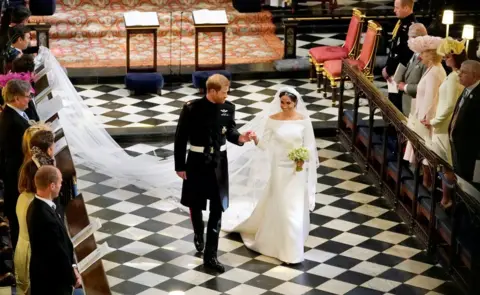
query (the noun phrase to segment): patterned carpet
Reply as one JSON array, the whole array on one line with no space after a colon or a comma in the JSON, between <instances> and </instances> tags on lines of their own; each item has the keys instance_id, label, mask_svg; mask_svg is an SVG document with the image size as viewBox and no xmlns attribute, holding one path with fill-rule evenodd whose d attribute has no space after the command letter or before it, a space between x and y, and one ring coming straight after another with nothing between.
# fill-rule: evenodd
<instances>
[{"instance_id":1,"label":"patterned carpet","mask_svg":"<svg viewBox=\"0 0 480 295\"><path fill-rule=\"evenodd\" d=\"M390 208L353 159L334 138L317 139L321 166L317 169L318 177L316 207L310 216L311 230L305 246L305 260L302 264L289 265L246 249L238 234L221 234L219 249L219 260L226 265L226 273L219 275L202 268L202 258L194 249L192 227L187 213L160 199L161 192L142 190L128 183L122 183L77 164L78 185L83 194L90 218L99 218L103 223L102 227L95 235L98 244L106 243L116 250L104 257L103 262L111 289L115 295L167 295L169 291L179 290L188 295L242 294L329 295L336 294L359 295L411 295L462 294L441 266L427 256L423 248L409 232L408 228ZM172 155L173 143L166 141L153 144L135 144L124 147L131 156L149 158L153 161Z\"/></svg>"},{"instance_id":2,"label":"patterned carpet","mask_svg":"<svg viewBox=\"0 0 480 295\"><path fill-rule=\"evenodd\" d=\"M226 9L229 21L226 42L227 46L226 63L233 64L269 62L282 58L283 44L275 35L275 27L272 21L272 14L267 11L256 13L240 13L234 9L230 0L166 0L96 1L84 0L80 1L62 0L57 2L57 11L53 16L33 17L32 21L52 23L50 34L50 47L62 64L68 68L124 67L126 63L126 32L122 13L133 10L157 12L160 26L158 32L158 66L168 65L173 61L176 65L181 55L182 65L194 65L194 29L191 11L201 9ZM133 66L151 65L153 38L137 34L131 41L131 53ZM220 36L216 34L200 34L200 63L211 64L220 63Z\"/></svg>"}]
</instances>

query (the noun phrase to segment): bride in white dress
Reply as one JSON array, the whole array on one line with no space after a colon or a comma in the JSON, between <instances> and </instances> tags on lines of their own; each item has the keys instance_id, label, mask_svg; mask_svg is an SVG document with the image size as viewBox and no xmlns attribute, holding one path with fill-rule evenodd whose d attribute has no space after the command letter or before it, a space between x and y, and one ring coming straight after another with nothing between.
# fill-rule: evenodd
<instances>
[{"instance_id":1,"label":"bride in white dress","mask_svg":"<svg viewBox=\"0 0 480 295\"><path fill-rule=\"evenodd\" d=\"M264 255L274 257L286 263L301 263L304 259L304 243L309 233L309 208L313 209L315 204L316 168L318 164L318 157L312 124L300 95L292 88L283 88L278 91L272 104L273 110L282 110L267 117L262 137L253 137L261 154L266 153L269 163L259 160L259 156L254 156L254 165L262 164L266 169L260 173L267 175L268 180L252 213L247 219L237 224L229 224L230 229L223 227L224 230L240 233L244 242L247 247ZM288 154L291 150L304 146L309 150L309 160L304 165L304 169L298 173L295 169L296 163L288 158ZM225 219L228 219L229 210L239 211L239 208L232 204L231 209L227 210ZM251 173L260 175L258 169L253 169ZM314 177L308 177L309 173Z\"/></svg>"}]
</instances>

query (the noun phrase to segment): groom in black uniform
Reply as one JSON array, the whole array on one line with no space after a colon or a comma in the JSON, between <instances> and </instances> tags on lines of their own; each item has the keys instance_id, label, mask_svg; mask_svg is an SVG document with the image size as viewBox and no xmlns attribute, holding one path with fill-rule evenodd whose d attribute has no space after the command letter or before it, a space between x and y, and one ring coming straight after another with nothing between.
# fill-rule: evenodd
<instances>
[{"instance_id":1,"label":"groom in black uniform","mask_svg":"<svg viewBox=\"0 0 480 295\"><path fill-rule=\"evenodd\" d=\"M174 149L175 168L177 175L183 179L181 203L189 208L194 232L194 243L196 248L200 253L205 247L204 258L204 265L219 272L224 272L224 267L217 259L217 252L222 212L228 208L229 200L228 165L226 146L226 140L237 145L241 145L251 140L252 131L241 134L236 130L235 115L235 106L226 100L230 82L227 78L216 73L208 79L206 85L207 91L206 96L201 99L190 101L185 104L180 115L176 131ZM210 213L207 228L207 240L205 246L203 237L204 227L202 216L202 210L206 210L207 199L210 200ZM190 147L187 159L185 159L188 141L190 143Z\"/></svg>"}]
</instances>

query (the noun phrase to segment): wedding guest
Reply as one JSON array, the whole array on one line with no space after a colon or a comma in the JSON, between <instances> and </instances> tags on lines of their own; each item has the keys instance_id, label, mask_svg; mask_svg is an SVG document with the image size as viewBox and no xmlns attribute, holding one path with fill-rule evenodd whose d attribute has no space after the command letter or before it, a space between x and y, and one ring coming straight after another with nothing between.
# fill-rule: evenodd
<instances>
[{"instance_id":1,"label":"wedding guest","mask_svg":"<svg viewBox=\"0 0 480 295\"><path fill-rule=\"evenodd\" d=\"M417 86L426 69L425 65L420 60L418 53L414 53L412 57L408 63L407 68L401 80L400 81L396 81L398 86L399 94L389 93L390 100L408 117L411 111L411 105L415 105L415 99L417 92ZM408 33L409 39L427 35L427 30L423 24L419 23L415 23L410 26Z\"/></svg>"},{"instance_id":2,"label":"wedding guest","mask_svg":"<svg viewBox=\"0 0 480 295\"><path fill-rule=\"evenodd\" d=\"M22 141L25 130L30 126L30 119L25 112L29 104L31 86L28 82L20 80L10 80L3 89L2 91L6 106L4 110L0 115L0 170L4 185L4 212L9 221L12 246L15 249L18 235L18 223L15 211L16 203L19 195L18 188L18 177L20 168L23 162L24 157L22 149Z\"/></svg>"},{"instance_id":3,"label":"wedding guest","mask_svg":"<svg viewBox=\"0 0 480 295\"><path fill-rule=\"evenodd\" d=\"M31 158L26 161L22 166L19 179L19 192L21 192L17 202L16 209L17 218L19 223L19 236L14 255L15 276L16 278L17 295L30 294L30 289L29 270L31 253L30 250L30 242L27 224L27 211L34 198L36 190L34 181L34 177L39 168L44 165L54 165L53 153L54 143L54 135L51 131L45 130L38 130L33 136L29 144L31 148Z\"/></svg>"},{"instance_id":4,"label":"wedding guest","mask_svg":"<svg viewBox=\"0 0 480 295\"><path fill-rule=\"evenodd\" d=\"M34 134L41 130L44 130L51 131L51 129L49 125L42 123L37 123L32 125L25 131L22 142L22 149L24 156L24 163L31 159L32 156L31 151L32 147L31 142L31 140Z\"/></svg>"},{"instance_id":5,"label":"wedding guest","mask_svg":"<svg viewBox=\"0 0 480 295\"><path fill-rule=\"evenodd\" d=\"M17 25L8 29L8 34L10 46L7 49L7 63L12 62L15 58L19 57L23 54L23 50L27 49L30 43L31 38L30 29L24 25Z\"/></svg>"},{"instance_id":6,"label":"wedding guest","mask_svg":"<svg viewBox=\"0 0 480 295\"><path fill-rule=\"evenodd\" d=\"M11 17L10 26L11 27L22 24L22 25L26 25L31 14L30 10L27 7L23 6L18 6L13 9Z\"/></svg>"},{"instance_id":7,"label":"wedding guest","mask_svg":"<svg viewBox=\"0 0 480 295\"><path fill-rule=\"evenodd\" d=\"M389 49L390 49L386 65L382 71L382 75L386 80L390 80L397 68L399 63L406 65L414 53L409 48L407 43L409 38L408 33L410 25L416 22L416 20L413 12L414 0L395 0L394 5L394 12L399 20L397 22L392 33L392 37Z\"/></svg>"},{"instance_id":8,"label":"wedding guest","mask_svg":"<svg viewBox=\"0 0 480 295\"><path fill-rule=\"evenodd\" d=\"M446 73L441 63L442 58L436 51L442 41L442 38L430 36L423 36L408 40L408 44L411 50L420 54L421 60L427 69L420 81L417 88L417 95L414 112L410 119L410 127L428 143L431 141L431 129L421 123L422 120L432 120L435 116L439 93L439 87L446 77ZM428 189L431 185L431 173L427 162L423 161L423 183ZM416 163L413 146L408 142L403 159L412 163Z\"/></svg>"},{"instance_id":9,"label":"wedding guest","mask_svg":"<svg viewBox=\"0 0 480 295\"><path fill-rule=\"evenodd\" d=\"M34 56L30 54L24 54L12 61L12 70L10 70L14 73L33 73L34 71L35 65L34 60Z\"/></svg>"},{"instance_id":10,"label":"wedding guest","mask_svg":"<svg viewBox=\"0 0 480 295\"><path fill-rule=\"evenodd\" d=\"M464 180L473 182L480 183L480 138L478 134L480 127L480 62L472 60L468 60L462 63L459 73L459 81L465 88L458 100L453 113L449 128L450 141L452 152L452 160L454 172Z\"/></svg>"},{"instance_id":11,"label":"wedding guest","mask_svg":"<svg viewBox=\"0 0 480 295\"><path fill-rule=\"evenodd\" d=\"M30 286L31 294L67 295L71 295L73 291L73 287L81 285L81 280L80 275L76 267L73 251L73 246L64 224L56 212L53 200L57 198L62 185L62 175L58 169L53 166L46 165L39 168L34 178L36 190L36 194L27 212L27 224L31 247L30 278Z\"/></svg>"},{"instance_id":12,"label":"wedding guest","mask_svg":"<svg viewBox=\"0 0 480 295\"><path fill-rule=\"evenodd\" d=\"M446 161L452 164L451 151L448 129L457 100L464 89L464 86L460 84L458 73L461 65L467 58L466 55L464 42L460 42L449 37L441 43L436 52L443 57L447 66L452 70L440 87L438 102L434 118L430 120L425 120L421 123L432 129L432 139L430 147L432 150ZM440 204L445 208L449 208L452 204L449 192L450 192L449 185L443 181L443 197ZM447 181L454 182L453 174L449 171L443 171Z\"/></svg>"},{"instance_id":13,"label":"wedding guest","mask_svg":"<svg viewBox=\"0 0 480 295\"><path fill-rule=\"evenodd\" d=\"M15 73L32 75L34 71L35 64L34 63L34 59L33 55L29 54L24 54L12 61L12 66L11 73ZM29 103L28 107L25 111L29 118L35 121L39 121L40 119L36 110L36 108L33 98ZM33 82L31 82L32 88L33 90Z\"/></svg>"}]
</instances>

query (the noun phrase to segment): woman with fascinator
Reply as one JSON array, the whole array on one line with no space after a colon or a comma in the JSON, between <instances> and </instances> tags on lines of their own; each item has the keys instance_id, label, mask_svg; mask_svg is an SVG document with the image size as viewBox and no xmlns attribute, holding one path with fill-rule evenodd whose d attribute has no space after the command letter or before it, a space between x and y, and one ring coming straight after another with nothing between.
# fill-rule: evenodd
<instances>
[{"instance_id":1,"label":"woman with fascinator","mask_svg":"<svg viewBox=\"0 0 480 295\"><path fill-rule=\"evenodd\" d=\"M19 192L21 193L16 204L16 212L19 225L19 235L14 254L14 260L17 294L29 294L30 285L29 272L30 258L31 254L30 247L30 242L27 224L27 212L29 207L35 196L36 189L34 182L34 177L39 168L44 165L54 165L54 136L53 132L47 129L37 129L33 126L26 130L32 129L37 131L35 131L28 142L23 144L31 148L29 154L31 157L25 161L20 170L19 183Z\"/></svg>"},{"instance_id":2,"label":"woman with fascinator","mask_svg":"<svg viewBox=\"0 0 480 295\"><path fill-rule=\"evenodd\" d=\"M446 37L437 49L437 54L443 57L447 67L451 69L451 72L443 82L439 89L439 97L434 118L430 120L425 120L421 122L426 126L432 129L432 139L429 146L435 153L452 165L452 159L450 141L448 131L449 126L457 101L465 87L460 84L458 73L461 65L467 58L465 50L465 40L460 42L449 37ZM443 195L440 205L446 209L451 207L452 203L449 192L450 191L444 181L443 186ZM453 173L449 171L445 171L445 176L451 183L454 180Z\"/></svg>"},{"instance_id":3,"label":"woman with fascinator","mask_svg":"<svg viewBox=\"0 0 480 295\"><path fill-rule=\"evenodd\" d=\"M265 111L256 119L262 123L257 126L248 126L256 132L251 134L256 146L250 152L251 161L245 165L243 171L235 171L231 172L232 195L237 196L239 191L243 191L248 196L243 199L232 198L231 208L224 215L224 230L239 233L247 247L262 254L276 258L287 263L301 263L304 259L304 243L309 233L309 208L313 210L315 205L316 171L318 164L318 157L313 129L305 104L299 93L292 88L288 87L279 90L271 104L270 110ZM289 152L304 146L308 152L308 159L304 161L296 161L289 158ZM234 162L231 167L239 167ZM297 170L296 166L304 166ZM241 182L246 177L247 181Z\"/></svg>"},{"instance_id":4,"label":"woman with fascinator","mask_svg":"<svg viewBox=\"0 0 480 295\"><path fill-rule=\"evenodd\" d=\"M436 112L439 95L439 90L440 86L446 77L446 72L441 64L442 58L437 52L437 48L439 47L443 40L442 38L427 35L408 40L408 46L414 52L420 54L421 62L425 65L427 69L420 80L417 87L417 94L415 108L412 115L409 118L409 125L418 135L424 139L427 144L431 142L432 134L431 126L427 126L421 123L434 119ZM423 164L423 183L425 187L430 188L432 176L428 163L424 159ZM412 163L416 163L413 146L408 142L403 159Z\"/></svg>"}]
</instances>

